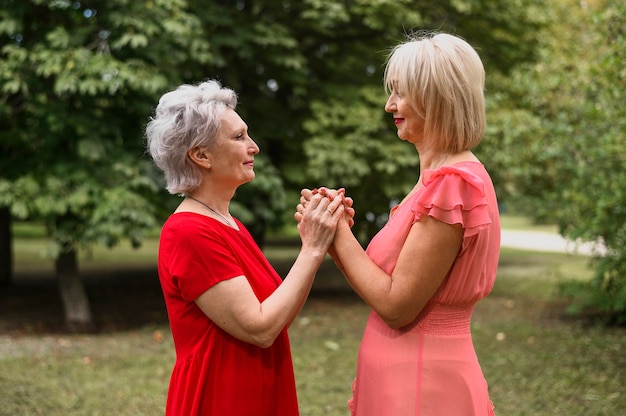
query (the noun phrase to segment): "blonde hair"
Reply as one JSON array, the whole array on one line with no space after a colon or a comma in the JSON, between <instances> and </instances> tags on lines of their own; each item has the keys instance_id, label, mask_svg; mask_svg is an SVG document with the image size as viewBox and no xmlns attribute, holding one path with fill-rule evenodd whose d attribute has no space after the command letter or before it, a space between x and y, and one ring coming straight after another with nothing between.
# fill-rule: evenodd
<instances>
[{"instance_id":1,"label":"blonde hair","mask_svg":"<svg viewBox=\"0 0 626 416\"><path fill-rule=\"evenodd\" d=\"M384 73L385 88L389 93L395 89L408 98L411 106L424 121L424 137L433 139L431 145L436 150L447 153L454 153L473 148L482 140L486 126L484 95L485 74L483 65L476 51L464 40L456 36L440 33L422 33L409 36L407 41L396 46L390 53Z\"/></svg>"},{"instance_id":2,"label":"blonde hair","mask_svg":"<svg viewBox=\"0 0 626 416\"><path fill-rule=\"evenodd\" d=\"M219 82L214 79L194 85L184 84L172 91L165 93L160 99L154 115L146 126L147 149L157 166L164 172L166 183L166 189L172 194L186 195L198 187L201 180L199 169L187 156L188 151L196 147L210 147L220 129L222 113L228 108L235 109L237 102L236 93L231 89L223 88Z\"/></svg>"}]
</instances>

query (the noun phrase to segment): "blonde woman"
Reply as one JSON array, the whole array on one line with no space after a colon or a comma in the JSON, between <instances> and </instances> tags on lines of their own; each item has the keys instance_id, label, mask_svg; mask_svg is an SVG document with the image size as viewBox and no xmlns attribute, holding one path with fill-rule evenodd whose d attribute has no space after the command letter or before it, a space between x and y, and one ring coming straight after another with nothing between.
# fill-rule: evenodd
<instances>
[{"instance_id":1,"label":"blonde woman","mask_svg":"<svg viewBox=\"0 0 626 416\"><path fill-rule=\"evenodd\" d=\"M488 172L471 150L482 140L485 129L485 115L483 91L485 74L481 60L473 48L461 38L447 34L429 34L413 37L393 50L388 60L385 73L385 84L390 94L385 109L393 118L398 137L414 145L421 162L414 187L391 212L387 223L363 251L346 221L340 221L330 252L352 287L372 309L360 346L352 398L349 404L353 416L486 416L494 414L486 383L474 349L470 332L470 320L475 303L490 293L495 281L500 245L500 222L495 191ZM312 202L313 192L303 189L300 210Z\"/></svg>"}]
</instances>

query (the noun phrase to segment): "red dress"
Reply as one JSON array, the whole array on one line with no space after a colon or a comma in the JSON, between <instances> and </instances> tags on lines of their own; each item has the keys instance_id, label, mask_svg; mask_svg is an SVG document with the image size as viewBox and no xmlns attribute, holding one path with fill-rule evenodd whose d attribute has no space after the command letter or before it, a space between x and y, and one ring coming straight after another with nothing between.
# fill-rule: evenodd
<instances>
[{"instance_id":1,"label":"red dress","mask_svg":"<svg viewBox=\"0 0 626 416\"><path fill-rule=\"evenodd\" d=\"M424 172L423 186L412 196L394 209L388 222L372 240L366 251L374 262L389 274L393 272L400 252L413 223L426 214L448 224L461 224L464 229L462 247L442 285L417 318L413 324L401 329L392 329L372 310L359 349L353 399L349 403L353 416L493 416L493 406L489 399L488 388L475 353L470 332L470 319L474 305L491 291L495 280L500 248L500 224L496 197L491 180L482 164L475 162L463 162Z\"/></svg>"},{"instance_id":2,"label":"red dress","mask_svg":"<svg viewBox=\"0 0 626 416\"><path fill-rule=\"evenodd\" d=\"M193 301L218 282L245 275L260 302L264 300L280 285L281 280L243 225L238 220L239 232L212 218L189 212L172 214L163 226L160 239L158 269L176 352L176 361L171 375L166 407L166 416L251 416L293 416L299 414L289 340L285 328L269 348L262 348L239 340L222 330L209 319Z\"/></svg>"}]
</instances>

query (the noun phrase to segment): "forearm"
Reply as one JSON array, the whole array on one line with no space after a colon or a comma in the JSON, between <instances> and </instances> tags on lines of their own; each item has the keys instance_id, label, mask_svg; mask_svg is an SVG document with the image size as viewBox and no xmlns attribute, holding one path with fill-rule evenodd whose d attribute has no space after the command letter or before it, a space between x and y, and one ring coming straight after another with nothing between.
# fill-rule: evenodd
<instances>
[{"instance_id":1,"label":"forearm","mask_svg":"<svg viewBox=\"0 0 626 416\"><path fill-rule=\"evenodd\" d=\"M345 275L345 270L342 263L341 263L334 247L333 243L328 250L328 254L330 255L338 269Z\"/></svg>"},{"instance_id":2,"label":"forearm","mask_svg":"<svg viewBox=\"0 0 626 416\"><path fill-rule=\"evenodd\" d=\"M260 310L261 318L264 323L266 337L273 339L286 327L290 325L297 316L306 301L313 283L315 275L325 256L325 252L314 253L301 251L289 272L281 284L270 297L260 304Z\"/></svg>"},{"instance_id":3,"label":"forearm","mask_svg":"<svg viewBox=\"0 0 626 416\"><path fill-rule=\"evenodd\" d=\"M265 348L271 346L282 330L291 323L303 305L310 290L315 274L325 255L323 251L302 251L298 257L288 275L272 294L261 303L244 275L222 281L205 292L196 299L196 303L206 315L222 329L238 339Z\"/></svg>"},{"instance_id":4,"label":"forearm","mask_svg":"<svg viewBox=\"0 0 626 416\"><path fill-rule=\"evenodd\" d=\"M342 227L337 233L333 247L338 263L343 266L342 272L353 289L390 327L395 328L405 325L407 321L414 318L414 314L410 313L406 306L406 293L394 282L394 278L379 267L366 253L347 227Z\"/></svg>"},{"instance_id":5,"label":"forearm","mask_svg":"<svg viewBox=\"0 0 626 416\"><path fill-rule=\"evenodd\" d=\"M351 231L346 225L338 228L335 239L333 243L333 257L348 281L353 288L374 310L379 302L384 303L391 287L391 277L387 274L371 260Z\"/></svg>"}]
</instances>

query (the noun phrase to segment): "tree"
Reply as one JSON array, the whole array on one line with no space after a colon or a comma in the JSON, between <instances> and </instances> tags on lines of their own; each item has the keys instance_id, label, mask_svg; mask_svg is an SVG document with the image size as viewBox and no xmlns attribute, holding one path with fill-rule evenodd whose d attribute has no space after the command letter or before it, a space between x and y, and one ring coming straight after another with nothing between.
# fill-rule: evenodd
<instances>
[{"instance_id":1,"label":"tree","mask_svg":"<svg viewBox=\"0 0 626 416\"><path fill-rule=\"evenodd\" d=\"M13 260L12 237L10 210L6 207L0 207L0 286L8 286L11 282L13 271Z\"/></svg>"},{"instance_id":2,"label":"tree","mask_svg":"<svg viewBox=\"0 0 626 416\"><path fill-rule=\"evenodd\" d=\"M9 0L0 7L0 33L5 40L1 49L0 80L2 125L0 132L2 175L0 179L0 207L7 207L14 218L36 220L44 223L53 242L50 253L54 257L68 326L78 330L92 330L94 323L78 271L77 250L94 243L113 246L126 237L134 244L140 244L143 230L155 227L155 209L150 196L155 187L148 161L143 156L142 128L159 93L171 85L180 82L179 68L191 63L201 63L209 59L208 44L203 39L198 19L184 9L182 1L143 3L114 0L95 5L71 1Z\"/></svg>"},{"instance_id":3,"label":"tree","mask_svg":"<svg viewBox=\"0 0 626 416\"><path fill-rule=\"evenodd\" d=\"M595 272L592 282L572 282L565 286L566 293L572 294L575 301L573 305L573 311L600 310L608 322L626 323L626 155L626 76L623 66L626 61L626 4L619 1L607 1L594 18L594 27L597 34L593 50L598 54L590 66L588 82L584 84L581 116L574 125L579 138L564 145L576 165L570 180L560 196L563 207L559 220L561 232L568 237L597 243L603 249L594 256L591 263Z\"/></svg>"},{"instance_id":4,"label":"tree","mask_svg":"<svg viewBox=\"0 0 626 416\"><path fill-rule=\"evenodd\" d=\"M160 95L183 82L192 83L215 77L239 93L241 114L261 148L256 181L238 190L232 212L245 221L261 244L267 227L280 226L297 201L302 186L349 186L348 193L356 199L358 232L364 242L376 231L392 200L405 193L415 180L418 161L414 152L398 139L383 110L382 68L387 51L414 29L439 29L455 32L477 47L487 67L489 87L496 91L507 84L502 80L521 63L534 60L539 27L546 23L537 0L508 1L447 0L435 3L425 1L247 0L229 1L177 0L136 2L121 0L93 3L64 0L6 0L0 8L0 35L4 41L0 51L0 112L3 122L0 128L0 208L8 209L12 218L43 221L54 243L50 252L57 262L57 274L67 277L68 285L62 284L67 321L79 327L93 324L78 274L77 249L92 244L117 245L123 238L139 245L144 229L153 227L164 212L169 212L175 198L163 199L161 179L143 153L143 128ZM504 188L505 173L497 171L498 186ZM494 146L485 145L480 152L495 154Z\"/></svg>"},{"instance_id":5,"label":"tree","mask_svg":"<svg viewBox=\"0 0 626 416\"><path fill-rule=\"evenodd\" d=\"M351 59L348 74L368 74L346 79L339 67L331 67L324 71L331 87L323 89L324 95L314 97L311 107L312 116L304 125L311 139L306 141L304 150L309 161L307 175L316 182L323 181L331 186L347 186L357 208L357 231L362 242L366 242L386 218L390 202L396 201L406 194L415 183L419 161L413 149L397 139L395 130L383 109L386 97L382 88L382 70L387 51L404 38L404 33L416 30L439 30L455 33L465 38L477 49L483 60L487 71L487 101L493 103L498 97L498 93L505 84L502 80L517 66L535 59L538 31L547 22L542 11L542 1L528 0L516 3L485 1L402 2L392 6L388 3L374 2L363 9L346 7L353 19L366 26L361 32L370 33ZM488 136L478 150L487 162L499 194L504 200L506 185L506 167L497 163L498 146L493 144L494 137ZM352 48L353 40L342 43L344 22L336 22L337 47L327 48L337 53L325 55L325 60L339 66L345 62L340 52ZM489 104L488 120L498 116L499 107ZM359 211L358 207L367 207L366 211Z\"/></svg>"},{"instance_id":6,"label":"tree","mask_svg":"<svg viewBox=\"0 0 626 416\"><path fill-rule=\"evenodd\" d=\"M579 2L571 0L562 0L545 9L545 17L550 23L543 28L539 36L538 59L513 69L508 80L502 80L503 90L493 104L503 109L491 124L491 133L499 136L504 152L494 153L503 168L505 188L510 200L515 200L517 211L530 216L538 222L557 222L562 235L573 240L597 243L598 250L591 262L595 276L591 282L568 282L563 286L564 293L573 296L572 311L599 311L608 322L626 322L626 210L626 186L624 146L626 110L624 63L626 59L624 48L625 6L622 2L608 1Z\"/></svg>"},{"instance_id":7,"label":"tree","mask_svg":"<svg viewBox=\"0 0 626 416\"><path fill-rule=\"evenodd\" d=\"M539 222L556 222L563 207L559 197L564 186L577 169L565 144L574 142L579 137L574 126L581 115L584 98L583 88L589 77L589 63L593 61L595 33L588 22L589 10L574 0L564 0L550 3L541 11L546 23L537 34L539 41L536 47L537 59L520 64L504 77L498 77L496 92L488 103L491 117L488 124L488 136L495 138L488 142L490 158L496 165L499 182L505 185L499 189L499 195L504 197L504 202L511 201L510 208Z\"/></svg>"}]
</instances>

